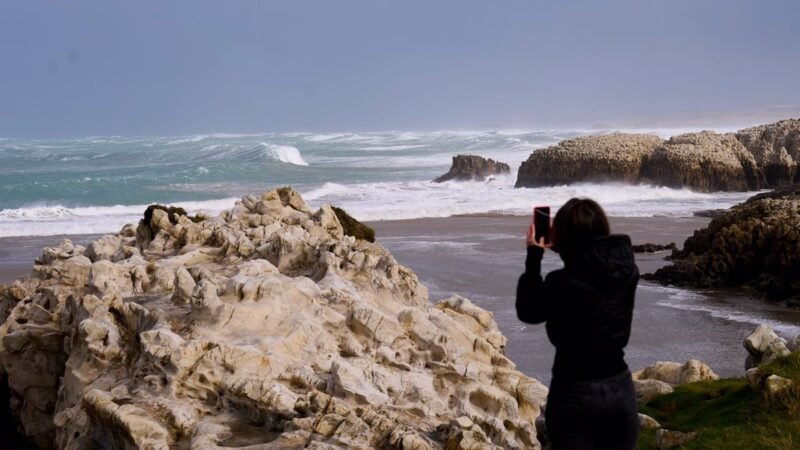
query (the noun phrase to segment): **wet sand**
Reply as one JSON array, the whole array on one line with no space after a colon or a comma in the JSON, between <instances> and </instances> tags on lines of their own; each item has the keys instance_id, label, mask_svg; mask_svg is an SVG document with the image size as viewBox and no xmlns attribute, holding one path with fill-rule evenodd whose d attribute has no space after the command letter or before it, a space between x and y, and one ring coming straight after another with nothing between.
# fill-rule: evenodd
<instances>
[{"instance_id":1,"label":"wet sand","mask_svg":"<svg viewBox=\"0 0 800 450\"><path fill-rule=\"evenodd\" d=\"M547 338L544 325L527 325L517 320L514 305L517 279L524 267L525 247L524 234L530 221L528 217L492 216L467 216L442 219L372 222L379 240L393 253L399 262L412 268L429 288L432 302L457 292L493 312L500 328L509 340L507 353L521 371L544 382L549 382L554 351ZM771 305L761 301L730 293L689 291L662 287L642 280L638 288L630 343L626 350L626 359L633 370L660 361L685 361L691 358L701 359L721 376L743 376L746 354L741 341L760 322L770 322L785 334L800 333L800 313ZM660 244L675 242L679 245L698 228L705 227L710 218L611 218L613 232L629 234L635 244L650 242ZM668 263L663 259L669 252L637 255L637 263L642 273L651 272ZM556 253L547 252L543 264L543 273L563 266Z\"/></svg>"},{"instance_id":2,"label":"wet sand","mask_svg":"<svg viewBox=\"0 0 800 450\"><path fill-rule=\"evenodd\" d=\"M516 319L514 300L517 279L523 269L525 252L524 233L530 221L528 217L500 216L464 216L460 217L373 222L379 242L389 249L399 262L413 269L429 289L431 300L435 301L456 293L467 297L480 306L493 312L500 328L509 340L507 353L522 372L548 383L554 352L546 336L544 325L526 325ZM759 323L769 323L785 336L800 334L800 311L791 311L731 292L701 292L667 288L642 281L639 286L631 339L626 358L631 368L637 369L661 360L680 361L696 358L706 362L721 376L743 376L746 353L741 344L743 338ZM695 229L706 226L708 218L611 218L613 232L630 234L634 243L681 244ZM0 283L8 283L30 272L34 258L40 255L43 247L57 245L65 236L84 246L96 235L0 238ZM663 259L669 252L636 255L641 273L651 272L668 263ZM560 267L562 263L555 253L547 252L543 264L544 273Z\"/></svg>"},{"instance_id":3,"label":"wet sand","mask_svg":"<svg viewBox=\"0 0 800 450\"><path fill-rule=\"evenodd\" d=\"M66 238L71 239L75 245L85 245L92 240L97 238L97 235L65 235L63 236L41 236L19 237L8 237L0 238L0 283L7 284L30 273L32 269L35 258L41 255L43 248L57 246L61 240Z\"/></svg>"}]
</instances>

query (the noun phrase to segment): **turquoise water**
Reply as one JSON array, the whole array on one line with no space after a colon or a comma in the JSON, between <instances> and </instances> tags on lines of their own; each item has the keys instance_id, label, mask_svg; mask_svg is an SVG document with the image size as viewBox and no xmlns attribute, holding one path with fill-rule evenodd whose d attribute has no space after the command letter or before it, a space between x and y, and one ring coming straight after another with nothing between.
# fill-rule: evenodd
<instances>
[{"instance_id":1,"label":"turquoise water","mask_svg":"<svg viewBox=\"0 0 800 450\"><path fill-rule=\"evenodd\" d=\"M612 213L623 215L690 214L692 210L726 206L745 197L733 194L709 195L649 186L589 185L536 189L513 189L517 167L532 151L586 132L574 131L471 131L352 133L325 134L299 133L140 138L106 137L45 140L0 139L0 236L114 232L125 223L137 220L146 205L153 202L179 204L191 210L206 210L213 213L232 206L236 197L288 184L301 191L311 204L336 203L367 220L449 216L453 214L492 212L526 214L533 203L561 204L573 195L592 196L604 202ZM477 154L510 163L513 174L484 182L434 184L429 181L448 170L452 156L461 153Z\"/></svg>"}]
</instances>

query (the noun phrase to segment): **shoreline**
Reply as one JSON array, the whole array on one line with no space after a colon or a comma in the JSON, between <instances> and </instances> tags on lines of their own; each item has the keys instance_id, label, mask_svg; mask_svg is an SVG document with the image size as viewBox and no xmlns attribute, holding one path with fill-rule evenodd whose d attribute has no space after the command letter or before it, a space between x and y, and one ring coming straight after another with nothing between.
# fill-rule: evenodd
<instances>
[{"instance_id":1,"label":"shoreline","mask_svg":"<svg viewBox=\"0 0 800 450\"><path fill-rule=\"evenodd\" d=\"M477 305L492 312L502 332L508 339L507 354L521 371L545 383L549 382L553 351L542 325L528 325L518 321L513 306L517 279L524 266L524 234L530 222L529 216L495 215L472 215L455 217L365 222L376 230L377 242L389 250L399 263L412 269L428 288L432 303L456 294L469 298ZM631 343L626 350L629 366L635 370L661 360L683 362L693 357L708 364L721 376L743 376L746 353L741 344L743 338L758 323L770 323L785 335L800 333L800 311L792 311L734 292L704 291L667 287L642 280L639 285ZM613 232L629 234L634 244L648 243L667 244L674 242L679 245L698 228L705 226L711 219L702 217L662 218L609 217ZM41 254L42 247L55 246L65 237L82 246L99 236L96 234L0 238L0 283L7 284L31 271L33 259ZM635 255L641 273L652 272L668 263L664 258L669 252ZM560 267L561 263L556 253L548 252L543 262L543 273Z\"/></svg>"},{"instance_id":2,"label":"shoreline","mask_svg":"<svg viewBox=\"0 0 800 450\"><path fill-rule=\"evenodd\" d=\"M76 245L85 245L101 236L116 233L87 233L83 234L67 234L0 237L0 284L7 284L30 273L35 258L39 256L44 248L56 246L64 239L69 239ZM443 225L465 220L486 220L490 223L504 223L506 230L508 224L512 224L524 234L525 228L530 221L530 216L498 213L476 213L472 214L460 214L447 217L438 217L365 221L364 223L376 229L419 228L443 229ZM619 224L625 229L632 229L631 225L641 222L662 221L661 225L652 230L652 237L657 239L645 241L651 235L633 226L634 232L631 236L634 244L648 243L667 244L674 242L680 247L685 239L690 233L676 240L680 232L686 228L686 224L706 224L711 220L702 216L670 217L630 217L608 216L612 224ZM376 235L377 242L382 242L380 233ZM413 264L409 267L414 270Z\"/></svg>"}]
</instances>

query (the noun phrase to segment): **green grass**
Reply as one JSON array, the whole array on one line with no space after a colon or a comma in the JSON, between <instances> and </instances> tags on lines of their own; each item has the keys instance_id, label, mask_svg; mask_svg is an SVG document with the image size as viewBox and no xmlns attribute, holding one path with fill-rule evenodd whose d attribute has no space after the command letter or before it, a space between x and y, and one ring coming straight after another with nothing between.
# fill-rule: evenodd
<instances>
[{"instance_id":1,"label":"green grass","mask_svg":"<svg viewBox=\"0 0 800 450\"><path fill-rule=\"evenodd\" d=\"M716 381L707 381L678 386L673 393L656 398L641 409L642 413L652 416L666 429L684 431L697 431L698 435L683 448L689 449L729 449L734 450L781 449L800 449L800 390L792 389L788 395L781 399L769 401L757 390L751 387L744 378L729 378ZM800 352L778 360L761 367L762 373L773 373L795 380L800 380ZM655 449L655 430L643 430L640 437L638 449Z\"/></svg>"}]
</instances>

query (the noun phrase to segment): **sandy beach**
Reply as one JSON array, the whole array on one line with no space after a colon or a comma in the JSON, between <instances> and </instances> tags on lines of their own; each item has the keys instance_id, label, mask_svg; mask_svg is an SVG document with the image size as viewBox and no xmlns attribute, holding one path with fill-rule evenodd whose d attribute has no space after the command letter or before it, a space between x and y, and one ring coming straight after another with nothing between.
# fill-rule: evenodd
<instances>
[{"instance_id":1,"label":"sandy beach","mask_svg":"<svg viewBox=\"0 0 800 450\"><path fill-rule=\"evenodd\" d=\"M523 372L544 382L549 382L553 353L543 325L526 325L517 320L514 308L516 281L523 267L524 251L524 233L530 219L522 216L476 215L459 217L372 222L380 242L403 264L413 269L429 289L431 301L436 301L454 294L463 295L493 313L502 331L509 339L507 353ZM642 281L639 286L631 341L626 351L628 364L635 370L660 360L683 361L693 357L704 361L722 376L742 376L746 354L741 343L743 338L758 323L769 323L786 336L800 333L800 313L730 292L701 292L667 288ZM705 226L709 218L620 218L611 218L613 232L630 234L634 243L682 243L695 229ZM34 258L40 254L43 247L57 245L62 238L71 238L75 244L84 244L97 237L93 235L0 238L0 283L8 283L30 272ZM651 272L664 265L667 251L653 254L636 254L641 273ZM547 252L542 269L548 271L560 267L561 261L555 253Z\"/></svg>"}]
</instances>

